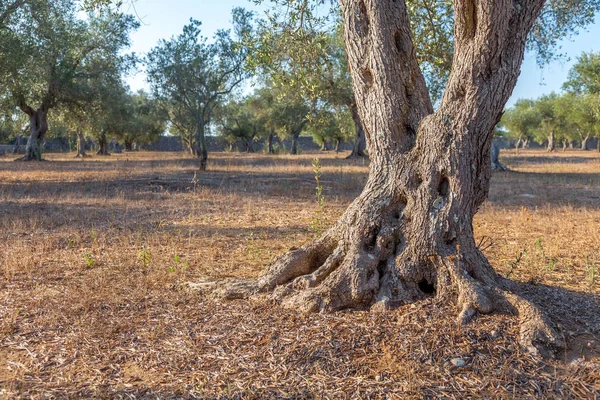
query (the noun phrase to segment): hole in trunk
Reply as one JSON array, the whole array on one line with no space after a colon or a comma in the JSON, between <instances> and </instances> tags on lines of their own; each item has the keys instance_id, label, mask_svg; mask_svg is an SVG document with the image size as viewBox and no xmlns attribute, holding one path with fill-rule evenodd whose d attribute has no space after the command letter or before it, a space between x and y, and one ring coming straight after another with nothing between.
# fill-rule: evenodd
<instances>
[{"instance_id":1,"label":"hole in trunk","mask_svg":"<svg viewBox=\"0 0 600 400\"><path fill-rule=\"evenodd\" d=\"M447 177L442 177L438 186L438 192L440 196L445 197L449 194L450 188L450 186L449 181Z\"/></svg>"},{"instance_id":2,"label":"hole in trunk","mask_svg":"<svg viewBox=\"0 0 600 400\"><path fill-rule=\"evenodd\" d=\"M424 293L430 295L434 294L435 292L435 286L427 281L425 280L423 280L418 283L418 285L419 289Z\"/></svg>"},{"instance_id":3,"label":"hole in trunk","mask_svg":"<svg viewBox=\"0 0 600 400\"><path fill-rule=\"evenodd\" d=\"M375 227L370 233L366 242L366 248L369 252L374 249L377 243L377 239L379 232L379 228Z\"/></svg>"},{"instance_id":4,"label":"hole in trunk","mask_svg":"<svg viewBox=\"0 0 600 400\"><path fill-rule=\"evenodd\" d=\"M414 184L417 188L420 187L423 182L423 180L419 173L414 174L412 181L413 179Z\"/></svg>"},{"instance_id":5,"label":"hole in trunk","mask_svg":"<svg viewBox=\"0 0 600 400\"><path fill-rule=\"evenodd\" d=\"M401 33L398 31L396 31L394 35L394 40L397 51L402 54L406 53L405 44L403 40L402 39Z\"/></svg>"},{"instance_id":6,"label":"hole in trunk","mask_svg":"<svg viewBox=\"0 0 600 400\"><path fill-rule=\"evenodd\" d=\"M363 74L364 80L366 85L370 87L373 83L373 78L372 74L369 69L365 69L363 70Z\"/></svg>"}]
</instances>

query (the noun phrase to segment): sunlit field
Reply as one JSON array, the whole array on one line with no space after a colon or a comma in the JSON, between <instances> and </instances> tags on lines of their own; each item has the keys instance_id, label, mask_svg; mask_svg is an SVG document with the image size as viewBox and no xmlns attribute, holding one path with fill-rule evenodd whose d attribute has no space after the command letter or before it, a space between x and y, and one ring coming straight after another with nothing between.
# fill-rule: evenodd
<instances>
[{"instance_id":1,"label":"sunlit field","mask_svg":"<svg viewBox=\"0 0 600 400\"><path fill-rule=\"evenodd\" d=\"M494 174L488 200L474 219L477 242L495 268L504 276L525 284L519 289L551 314L560 326L567 349L557 360L540 360L518 346L518 318L506 315L483 315L464 328L455 324L456 306L431 299L384 313L362 311L303 315L264 301L221 301L189 287L188 282L258 276L276 256L315 237L327 225L333 223L362 188L368 172L367 162L345 160L345 153L314 153L291 157L226 153L210 154L208 172L198 173L196 161L180 153L135 152L76 160L73 154L46 154L44 162L15 162L10 155L0 156L0 396L41 398L88 397L113 398L459 398L476 397L525 398L598 398L600 394L600 153L593 151L544 152L533 150L502 150L502 160L513 171ZM314 157L320 158L324 203L322 211L315 195ZM455 359L464 360L465 366L456 366Z\"/></svg>"}]
</instances>

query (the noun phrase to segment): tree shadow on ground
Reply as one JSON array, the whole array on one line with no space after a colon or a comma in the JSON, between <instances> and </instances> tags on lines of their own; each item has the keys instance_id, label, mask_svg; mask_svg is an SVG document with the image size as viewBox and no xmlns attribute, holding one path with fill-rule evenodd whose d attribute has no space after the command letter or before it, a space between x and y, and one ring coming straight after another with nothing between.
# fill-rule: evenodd
<instances>
[{"instance_id":1,"label":"tree shadow on ground","mask_svg":"<svg viewBox=\"0 0 600 400\"><path fill-rule=\"evenodd\" d=\"M544 285L536 285L517 281L515 293L530 301L542 309L551 319L563 336L566 347L563 354L556 355L564 362L569 362L583 357L585 360L600 359L600 297L592 293L579 292L563 288Z\"/></svg>"}]
</instances>

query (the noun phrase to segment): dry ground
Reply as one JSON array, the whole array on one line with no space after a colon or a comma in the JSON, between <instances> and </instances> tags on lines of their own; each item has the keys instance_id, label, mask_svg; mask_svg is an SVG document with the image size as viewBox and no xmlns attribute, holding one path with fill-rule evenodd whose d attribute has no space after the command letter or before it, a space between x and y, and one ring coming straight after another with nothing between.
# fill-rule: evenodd
<instances>
[{"instance_id":1,"label":"dry ground","mask_svg":"<svg viewBox=\"0 0 600 400\"><path fill-rule=\"evenodd\" d=\"M13 398L453 398L599 398L600 389L600 154L593 152L544 153L503 151L504 162L514 171L494 175L489 199L475 219L476 233L492 264L504 275L525 283L520 290L554 314L569 348L555 361L535 359L516 345L518 323L515 317L499 315L482 316L464 329L454 325L455 306L431 300L387 313L347 312L325 315L300 315L268 303L220 302L188 289L185 282L216 278L257 276L273 257L312 238L317 207L310 153L296 157L228 154L211 154L209 171L194 178L195 161L174 153L133 153L77 160L70 155L47 155L48 161L40 163L13 162L10 156L0 157L0 397ZM331 223L360 191L368 171L363 162L351 162L333 154L321 155L326 217ZM451 360L459 357L467 364L457 368Z\"/></svg>"}]
</instances>

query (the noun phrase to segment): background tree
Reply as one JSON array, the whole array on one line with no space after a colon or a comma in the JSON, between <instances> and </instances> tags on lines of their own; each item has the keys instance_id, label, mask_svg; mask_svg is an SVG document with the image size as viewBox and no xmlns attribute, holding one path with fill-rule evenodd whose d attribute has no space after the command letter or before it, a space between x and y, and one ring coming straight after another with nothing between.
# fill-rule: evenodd
<instances>
[{"instance_id":1,"label":"background tree","mask_svg":"<svg viewBox=\"0 0 600 400\"><path fill-rule=\"evenodd\" d=\"M126 150L131 151L134 145L148 144L155 142L166 129L166 116L159 104L159 102L149 97L149 95L143 91L138 91L135 95L128 94L126 100L126 124L121 134L118 138L123 142Z\"/></svg>"},{"instance_id":2,"label":"background tree","mask_svg":"<svg viewBox=\"0 0 600 400\"><path fill-rule=\"evenodd\" d=\"M238 101L232 100L226 104L218 108L216 115L217 123L220 135L230 144L230 150L236 141L243 141L246 152L250 153L254 152L253 144L261 134L265 133L264 119L254 111L260 110L259 100L251 97Z\"/></svg>"},{"instance_id":3,"label":"background tree","mask_svg":"<svg viewBox=\"0 0 600 400\"><path fill-rule=\"evenodd\" d=\"M246 77L245 66L248 49L246 43L252 32L251 20L253 15L240 8L235 8L232 13L233 25L233 39L229 31L220 30L216 33L214 43L208 44L206 38L200 36L201 22L192 19L184 28L182 34L167 41L163 40L147 55L147 67L148 79L155 97L169 105L171 122L179 132L189 129L193 124L194 130L193 151L200 160L200 169L205 171L208 158L205 137L205 132L212 119L214 110L224 96L232 92Z\"/></svg>"},{"instance_id":4,"label":"background tree","mask_svg":"<svg viewBox=\"0 0 600 400\"><path fill-rule=\"evenodd\" d=\"M138 25L132 17L119 14L91 14L86 21L76 18L76 4L70 0L48 1L37 0L33 2L25 1L5 24L7 29L2 29L2 41L5 49L0 56L1 81L5 84L4 102L18 106L29 118L30 134L24 160L41 159L41 144L48 129L48 112L59 105L79 100L87 95L87 85L90 79L102 70L93 67L99 64L119 64L124 62L127 57L121 54L122 49L129 45L129 32Z\"/></svg>"},{"instance_id":5,"label":"background tree","mask_svg":"<svg viewBox=\"0 0 600 400\"><path fill-rule=\"evenodd\" d=\"M578 59L576 63L569 72L568 79L563 88L569 92L575 93L578 96L585 96L584 102L588 105L588 109L592 119L600 120L600 53L588 53L584 52ZM597 140L597 149L600 153L600 132L595 128Z\"/></svg>"},{"instance_id":6,"label":"background tree","mask_svg":"<svg viewBox=\"0 0 600 400\"><path fill-rule=\"evenodd\" d=\"M540 124L540 117L535 107L535 103L533 100L519 99L511 109L506 110L502 117L501 123L508 131L507 137L515 141L515 147L518 151L519 146L525 147L525 143L533 138L535 130Z\"/></svg>"}]
</instances>

